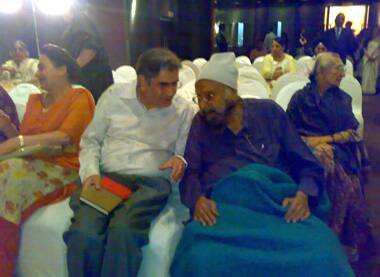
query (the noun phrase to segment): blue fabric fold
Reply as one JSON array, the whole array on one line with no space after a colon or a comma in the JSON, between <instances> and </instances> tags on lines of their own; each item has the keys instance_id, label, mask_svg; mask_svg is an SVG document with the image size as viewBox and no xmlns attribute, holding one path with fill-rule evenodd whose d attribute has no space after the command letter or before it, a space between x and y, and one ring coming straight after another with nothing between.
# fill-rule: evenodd
<instances>
[{"instance_id":1,"label":"blue fabric fold","mask_svg":"<svg viewBox=\"0 0 380 277\"><path fill-rule=\"evenodd\" d=\"M252 164L241 169L218 182L213 191L211 198L216 201L220 215L217 219L217 224L211 227L203 227L199 222L195 221L187 225L177 249L171 268L171 276L270 276L293 277L297 276L320 277L347 277L354 276L341 245L336 236L323 221L327 216L329 208L328 198L325 196L321 198L317 206L312 209L313 215L304 222L294 224L286 223L284 218L287 208L282 207L283 198L294 196L298 187L290 177L282 171L264 165Z\"/></svg>"}]
</instances>

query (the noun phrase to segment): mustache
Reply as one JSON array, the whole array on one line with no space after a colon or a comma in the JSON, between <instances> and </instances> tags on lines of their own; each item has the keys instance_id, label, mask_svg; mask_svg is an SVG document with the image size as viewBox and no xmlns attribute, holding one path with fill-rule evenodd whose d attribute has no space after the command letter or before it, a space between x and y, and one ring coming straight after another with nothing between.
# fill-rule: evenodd
<instances>
[{"instance_id":1,"label":"mustache","mask_svg":"<svg viewBox=\"0 0 380 277\"><path fill-rule=\"evenodd\" d=\"M205 115L210 113L214 113L219 114L215 109L211 108L206 110L201 111L201 113Z\"/></svg>"}]
</instances>

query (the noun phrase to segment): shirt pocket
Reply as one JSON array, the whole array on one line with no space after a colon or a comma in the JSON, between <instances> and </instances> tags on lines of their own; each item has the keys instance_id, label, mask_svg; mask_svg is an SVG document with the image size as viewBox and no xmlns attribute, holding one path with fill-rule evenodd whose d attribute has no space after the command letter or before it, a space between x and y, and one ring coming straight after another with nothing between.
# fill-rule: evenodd
<instances>
[{"instance_id":1,"label":"shirt pocket","mask_svg":"<svg viewBox=\"0 0 380 277\"><path fill-rule=\"evenodd\" d=\"M108 134L113 137L115 138L122 139L126 137L134 131L138 129L139 125L139 121L137 117L133 116L129 116L118 114L114 114L109 116L107 122L109 126L108 129Z\"/></svg>"}]
</instances>

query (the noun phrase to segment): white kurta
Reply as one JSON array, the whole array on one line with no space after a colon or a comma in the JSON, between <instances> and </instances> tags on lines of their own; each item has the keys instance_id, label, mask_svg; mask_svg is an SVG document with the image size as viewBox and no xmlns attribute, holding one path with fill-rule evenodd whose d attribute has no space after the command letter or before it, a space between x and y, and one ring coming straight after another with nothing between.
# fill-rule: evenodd
<instances>
[{"instance_id":1,"label":"white kurta","mask_svg":"<svg viewBox=\"0 0 380 277\"><path fill-rule=\"evenodd\" d=\"M25 58L19 65L13 60L9 60L3 64L4 67L8 67L13 68L16 70L16 74L14 76L10 76L10 75L9 71L4 71L2 75L3 80L4 79L19 79L21 83L22 82L29 82L33 80L31 79L34 79L38 69L38 65L39 61L37 59L29 58Z\"/></svg>"}]
</instances>

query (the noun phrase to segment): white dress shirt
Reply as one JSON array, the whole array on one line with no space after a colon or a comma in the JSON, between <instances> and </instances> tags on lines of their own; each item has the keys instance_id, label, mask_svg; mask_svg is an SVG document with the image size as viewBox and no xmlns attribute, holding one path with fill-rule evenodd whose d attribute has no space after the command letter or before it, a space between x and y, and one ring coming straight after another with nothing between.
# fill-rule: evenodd
<instances>
[{"instance_id":1,"label":"white dress shirt","mask_svg":"<svg viewBox=\"0 0 380 277\"><path fill-rule=\"evenodd\" d=\"M148 176L159 176L168 177L168 172L161 172L158 168L175 155L183 155L189 131L194 114L194 110L190 102L177 95L173 99L171 106L164 108L156 108L147 110L143 104L136 97L136 82L114 84L103 94L98 102L94 118L82 137L80 155L80 175L82 182L88 177L103 172L115 172L122 175L133 174Z\"/></svg>"},{"instance_id":2,"label":"white dress shirt","mask_svg":"<svg viewBox=\"0 0 380 277\"><path fill-rule=\"evenodd\" d=\"M29 82L33 80L38 70L38 66L39 60L31 58L25 58L19 65L13 60L9 60L2 65L5 67L9 67L15 69L16 72L14 76L10 76L9 72L4 70L2 78L7 79L11 78L18 79L22 82Z\"/></svg>"}]
</instances>

